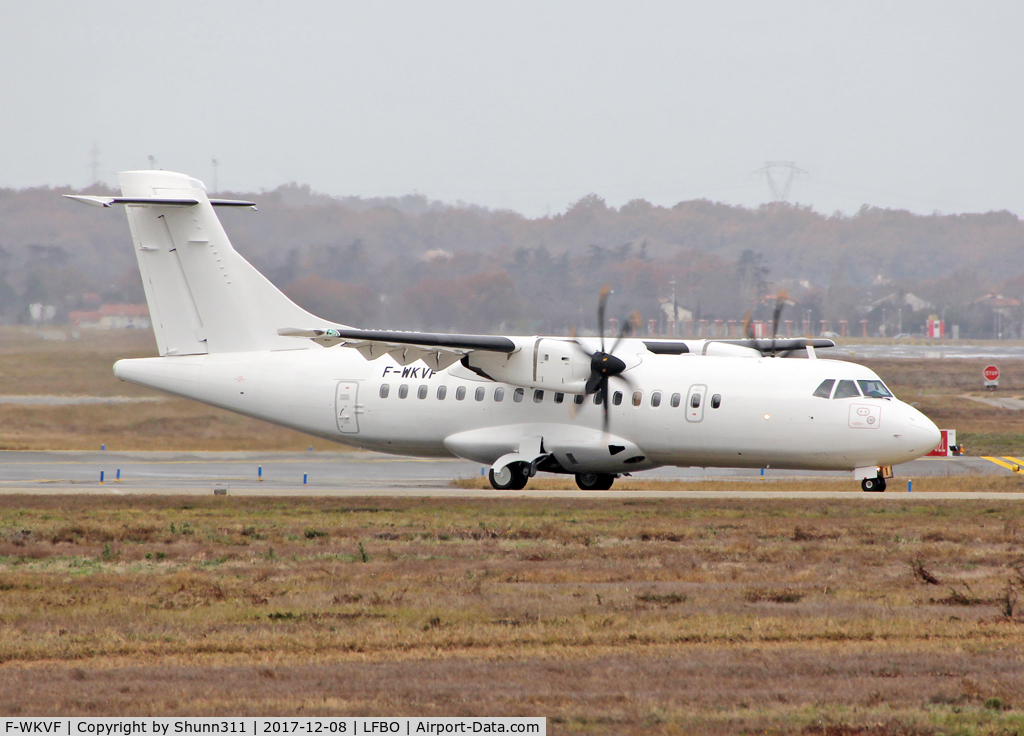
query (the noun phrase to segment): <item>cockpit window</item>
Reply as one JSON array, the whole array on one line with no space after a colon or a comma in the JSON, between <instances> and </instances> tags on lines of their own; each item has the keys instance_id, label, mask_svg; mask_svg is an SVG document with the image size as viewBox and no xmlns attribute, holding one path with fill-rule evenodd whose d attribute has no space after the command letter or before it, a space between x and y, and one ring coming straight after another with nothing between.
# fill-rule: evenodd
<instances>
[{"instance_id":1,"label":"cockpit window","mask_svg":"<svg viewBox=\"0 0 1024 736\"><path fill-rule=\"evenodd\" d=\"M855 382L852 380L840 380L834 394L833 399L847 398L854 397L859 397L860 395Z\"/></svg>"},{"instance_id":2,"label":"cockpit window","mask_svg":"<svg viewBox=\"0 0 1024 736\"><path fill-rule=\"evenodd\" d=\"M889 398L893 396L880 380L859 380L858 383L865 397L876 398Z\"/></svg>"},{"instance_id":3,"label":"cockpit window","mask_svg":"<svg viewBox=\"0 0 1024 736\"><path fill-rule=\"evenodd\" d=\"M813 396L827 399L830 397L833 386L835 383L835 379L825 379L814 392Z\"/></svg>"}]
</instances>

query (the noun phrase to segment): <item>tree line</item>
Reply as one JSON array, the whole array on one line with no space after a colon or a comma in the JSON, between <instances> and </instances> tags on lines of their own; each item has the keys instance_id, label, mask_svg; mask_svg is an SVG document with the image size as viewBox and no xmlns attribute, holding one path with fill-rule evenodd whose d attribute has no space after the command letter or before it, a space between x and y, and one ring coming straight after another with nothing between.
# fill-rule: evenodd
<instances>
[{"instance_id":1,"label":"tree line","mask_svg":"<svg viewBox=\"0 0 1024 736\"><path fill-rule=\"evenodd\" d=\"M344 324L394 329L565 334L571 330L594 331L598 288L608 282L614 290L609 315L638 315L645 330L652 319L660 332L666 330L671 298L692 314L694 331L699 323L770 319L776 293L788 294L787 320L828 323L834 332L845 319L851 333L861 334L863 319L871 335L885 322L889 331L918 332L931 312L961 326L961 337L992 337L997 327L1007 336L1020 336L1020 309L1008 300L1024 299L1024 224L1011 212L927 216L866 206L853 215L825 215L803 206L777 203L753 209L696 199L665 208L638 199L616 209L596 195L587 195L560 214L539 218L464 204L448 205L420 195L392 198L327 197L292 183L264 193L220 193L259 202L259 211L219 211L234 247L305 309ZM72 311L104 303L142 302L144 297L125 220L119 212L89 209L58 196L71 189L0 189L0 321L9 324L30 322L29 304L54 304L58 322ZM1007 297L993 309L990 293ZM87 193L117 194L97 186Z\"/></svg>"}]
</instances>

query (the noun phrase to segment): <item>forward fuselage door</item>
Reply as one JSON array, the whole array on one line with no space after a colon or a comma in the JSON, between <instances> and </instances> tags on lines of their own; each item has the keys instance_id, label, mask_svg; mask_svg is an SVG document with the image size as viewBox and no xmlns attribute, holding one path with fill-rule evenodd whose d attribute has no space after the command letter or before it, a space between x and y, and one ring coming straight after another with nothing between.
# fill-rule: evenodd
<instances>
[{"instance_id":1,"label":"forward fuselage door","mask_svg":"<svg viewBox=\"0 0 1024 736\"><path fill-rule=\"evenodd\" d=\"M358 419L358 414L362 413L362 407L357 403L358 397L358 383L354 381L341 381L337 384L336 397L336 415L338 431L342 433L354 434L359 432Z\"/></svg>"},{"instance_id":2,"label":"forward fuselage door","mask_svg":"<svg viewBox=\"0 0 1024 736\"><path fill-rule=\"evenodd\" d=\"M696 384L690 387L687 397L686 410L686 419L690 422L698 422L702 421L704 414L704 408L707 391L707 385Z\"/></svg>"}]
</instances>

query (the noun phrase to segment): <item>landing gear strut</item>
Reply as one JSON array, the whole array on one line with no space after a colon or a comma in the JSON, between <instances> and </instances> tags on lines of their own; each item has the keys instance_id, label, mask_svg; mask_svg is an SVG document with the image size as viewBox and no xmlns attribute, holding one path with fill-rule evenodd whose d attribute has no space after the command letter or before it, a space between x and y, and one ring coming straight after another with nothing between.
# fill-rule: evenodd
<instances>
[{"instance_id":1,"label":"landing gear strut","mask_svg":"<svg viewBox=\"0 0 1024 736\"><path fill-rule=\"evenodd\" d=\"M575 475L575 480L579 488L583 490L606 490L610 489L614 482L615 476L610 474L602 473L581 473Z\"/></svg>"},{"instance_id":2,"label":"landing gear strut","mask_svg":"<svg viewBox=\"0 0 1024 736\"><path fill-rule=\"evenodd\" d=\"M504 467L496 474L493 468L488 473L489 481L494 489L499 490L522 490L526 485L529 479L530 466L525 463L513 463Z\"/></svg>"},{"instance_id":3,"label":"landing gear strut","mask_svg":"<svg viewBox=\"0 0 1024 736\"><path fill-rule=\"evenodd\" d=\"M862 490L866 492L884 492L886 489L886 482L884 478L880 477L873 478L866 478L861 481Z\"/></svg>"}]
</instances>

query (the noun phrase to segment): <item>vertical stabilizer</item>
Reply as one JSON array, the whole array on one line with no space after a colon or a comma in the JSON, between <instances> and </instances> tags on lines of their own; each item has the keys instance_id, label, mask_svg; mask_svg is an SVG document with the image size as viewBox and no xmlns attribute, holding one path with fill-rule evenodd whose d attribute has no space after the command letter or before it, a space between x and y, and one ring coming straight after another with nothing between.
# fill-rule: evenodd
<instances>
[{"instance_id":1,"label":"vertical stabilizer","mask_svg":"<svg viewBox=\"0 0 1024 736\"><path fill-rule=\"evenodd\" d=\"M136 199L125 206L160 354L179 355L297 348L295 340L277 335L278 328L299 324L325 328L337 325L311 315L296 305L234 250L200 181L178 173L148 170L120 173L119 180L124 198Z\"/></svg>"}]
</instances>

